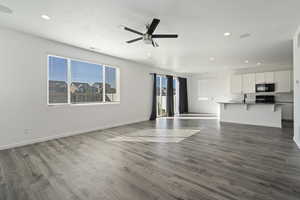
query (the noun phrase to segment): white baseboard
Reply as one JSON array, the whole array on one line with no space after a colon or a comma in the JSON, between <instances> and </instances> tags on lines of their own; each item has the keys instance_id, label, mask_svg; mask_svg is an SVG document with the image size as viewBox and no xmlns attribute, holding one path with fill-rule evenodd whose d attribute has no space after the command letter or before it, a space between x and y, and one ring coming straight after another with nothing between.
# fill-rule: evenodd
<instances>
[{"instance_id":1,"label":"white baseboard","mask_svg":"<svg viewBox=\"0 0 300 200\"><path fill-rule=\"evenodd\" d=\"M96 131L107 129L130 124L146 121L148 121L148 119L142 119L138 120L134 120L122 123L115 124L110 126L105 126L91 129L78 131L65 133L54 135L49 136L47 137L35 138L30 140L26 140L21 142L0 146L0 150L4 150L19 147L34 144L44 142L51 140L67 137L77 135L91 132Z\"/></svg>"}]
</instances>

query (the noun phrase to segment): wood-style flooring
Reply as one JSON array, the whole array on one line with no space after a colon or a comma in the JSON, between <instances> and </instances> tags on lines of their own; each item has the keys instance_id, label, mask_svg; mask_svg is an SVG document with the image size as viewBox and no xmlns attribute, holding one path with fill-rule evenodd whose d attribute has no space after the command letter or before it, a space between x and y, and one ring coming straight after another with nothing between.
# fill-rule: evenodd
<instances>
[{"instance_id":1,"label":"wood-style flooring","mask_svg":"<svg viewBox=\"0 0 300 200\"><path fill-rule=\"evenodd\" d=\"M8 150L0 151L0 200L7 200L165 200L300 200L300 151L292 140L293 134L293 128L287 124L283 129L231 124L220 124L216 119L161 119L154 122L148 121L65 138ZM112 142L107 139L141 130L150 128L173 129L199 129L200 133L194 135L178 143L150 143L128 142Z\"/></svg>"}]
</instances>

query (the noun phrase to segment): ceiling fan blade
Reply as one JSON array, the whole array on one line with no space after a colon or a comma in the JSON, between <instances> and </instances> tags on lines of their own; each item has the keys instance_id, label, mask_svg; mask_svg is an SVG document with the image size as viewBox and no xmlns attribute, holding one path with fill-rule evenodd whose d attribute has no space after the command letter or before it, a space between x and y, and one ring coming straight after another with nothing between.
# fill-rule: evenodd
<instances>
[{"instance_id":1,"label":"ceiling fan blade","mask_svg":"<svg viewBox=\"0 0 300 200\"><path fill-rule=\"evenodd\" d=\"M143 37L140 37L135 39L127 41L127 43L132 43L143 39Z\"/></svg>"},{"instance_id":2,"label":"ceiling fan blade","mask_svg":"<svg viewBox=\"0 0 300 200\"><path fill-rule=\"evenodd\" d=\"M158 43L153 40L152 39L152 44L154 48L159 47Z\"/></svg>"},{"instance_id":3,"label":"ceiling fan blade","mask_svg":"<svg viewBox=\"0 0 300 200\"><path fill-rule=\"evenodd\" d=\"M3 5L0 5L0 12L6 13L7 14L11 14L13 11L9 8Z\"/></svg>"},{"instance_id":4,"label":"ceiling fan blade","mask_svg":"<svg viewBox=\"0 0 300 200\"><path fill-rule=\"evenodd\" d=\"M154 18L151 24L148 29L147 34L152 35L160 22L160 21L161 20Z\"/></svg>"},{"instance_id":5,"label":"ceiling fan blade","mask_svg":"<svg viewBox=\"0 0 300 200\"><path fill-rule=\"evenodd\" d=\"M151 38L178 38L178 35L176 34L156 34L151 36L153 37Z\"/></svg>"},{"instance_id":6,"label":"ceiling fan blade","mask_svg":"<svg viewBox=\"0 0 300 200\"><path fill-rule=\"evenodd\" d=\"M156 47L154 41L152 39L152 44L154 48Z\"/></svg>"},{"instance_id":7,"label":"ceiling fan blade","mask_svg":"<svg viewBox=\"0 0 300 200\"><path fill-rule=\"evenodd\" d=\"M124 30L134 33L139 34L137 35L142 35L144 34L140 32L127 27L124 27Z\"/></svg>"}]
</instances>

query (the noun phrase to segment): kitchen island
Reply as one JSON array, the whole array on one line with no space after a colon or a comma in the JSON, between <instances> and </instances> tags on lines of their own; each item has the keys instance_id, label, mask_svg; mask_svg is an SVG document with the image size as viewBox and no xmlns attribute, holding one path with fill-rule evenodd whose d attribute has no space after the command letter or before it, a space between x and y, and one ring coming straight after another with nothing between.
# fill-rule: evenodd
<instances>
[{"instance_id":1,"label":"kitchen island","mask_svg":"<svg viewBox=\"0 0 300 200\"><path fill-rule=\"evenodd\" d=\"M228 101L226 102L218 102L220 105L220 122L226 122L244 124L263 126L282 128L282 103L264 103L248 102Z\"/></svg>"}]
</instances>

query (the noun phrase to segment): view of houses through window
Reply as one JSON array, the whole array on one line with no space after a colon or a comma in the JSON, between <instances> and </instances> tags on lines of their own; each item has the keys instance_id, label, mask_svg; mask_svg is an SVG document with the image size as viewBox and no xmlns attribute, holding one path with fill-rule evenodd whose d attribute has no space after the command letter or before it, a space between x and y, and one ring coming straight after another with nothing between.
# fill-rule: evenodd
<instances>
[{"instance_id":1,"label":"view of houses through window","mask_svg":"<svg viewBox=\"0 0 300 200\"><path fill-rule=\"evenodd\" d=\"M167 99L167 78L164 76L159 75L156 77L156 81L157 99L157 116L160 117L166 117L167 115L166 105ZM173 81L174 99L174 111L176 115L178 113L177 104L177 93L178 93L177 89L178 87L177 78L174 77Z\"/></svg>"},{"instance_id":2,"label":"view of houses through window","mask_svg":"<svg viewBox=\"0 0 300 200\"><path fill-rule=\"evenodd\" d=\"M105 70L105 87L106 101L118 101L119 99L117 91L117 79L116 81L117 73L117 69L115 68L110 67L106 67Z\"/></svg>"},{"instance_id":3,"label":"view of houses through window","mask_svg":"<svg viewBox=\"0 0 300 200\"><path fill-rule=\"evenodd\" d=\"M98 64L94 64L70 59L53 56L48 56L48 62L49 71L48 75L49 80L48 87L48 100L49 104L67 104L65 103L74 104L95 103L110 102L115 102L119 101L118 76L118 69L110 66L106 66ZM105 87L102 85L105 81Z\"/></svg>"},{"instance_id":4,"label":"view of houses through window","mask_svg":"<svg viewBox=\"0 0 300 200\"><path fill-rule=\"evenodd\" d=\"M59 104L68 103L68 75L67 77L68 71L68 61L65 59L54 57L49 57L48 62L49 67L48 72L49 80L48 87L48 102L51 104Z\"/></svg>"},{"instance_id":5,"label":"view of houses through window","mask_svg":"<svg viewBox=\"0 0 300 200\"><path fill-rule=\"evenodd\" d=\"M71 61L71 87L70 85L71 102L72 104L81 103L89 103L101 102L103 99L103 68L101 65L91 64L83 62L75 61Z\"/></svg>"}]
</instances>

